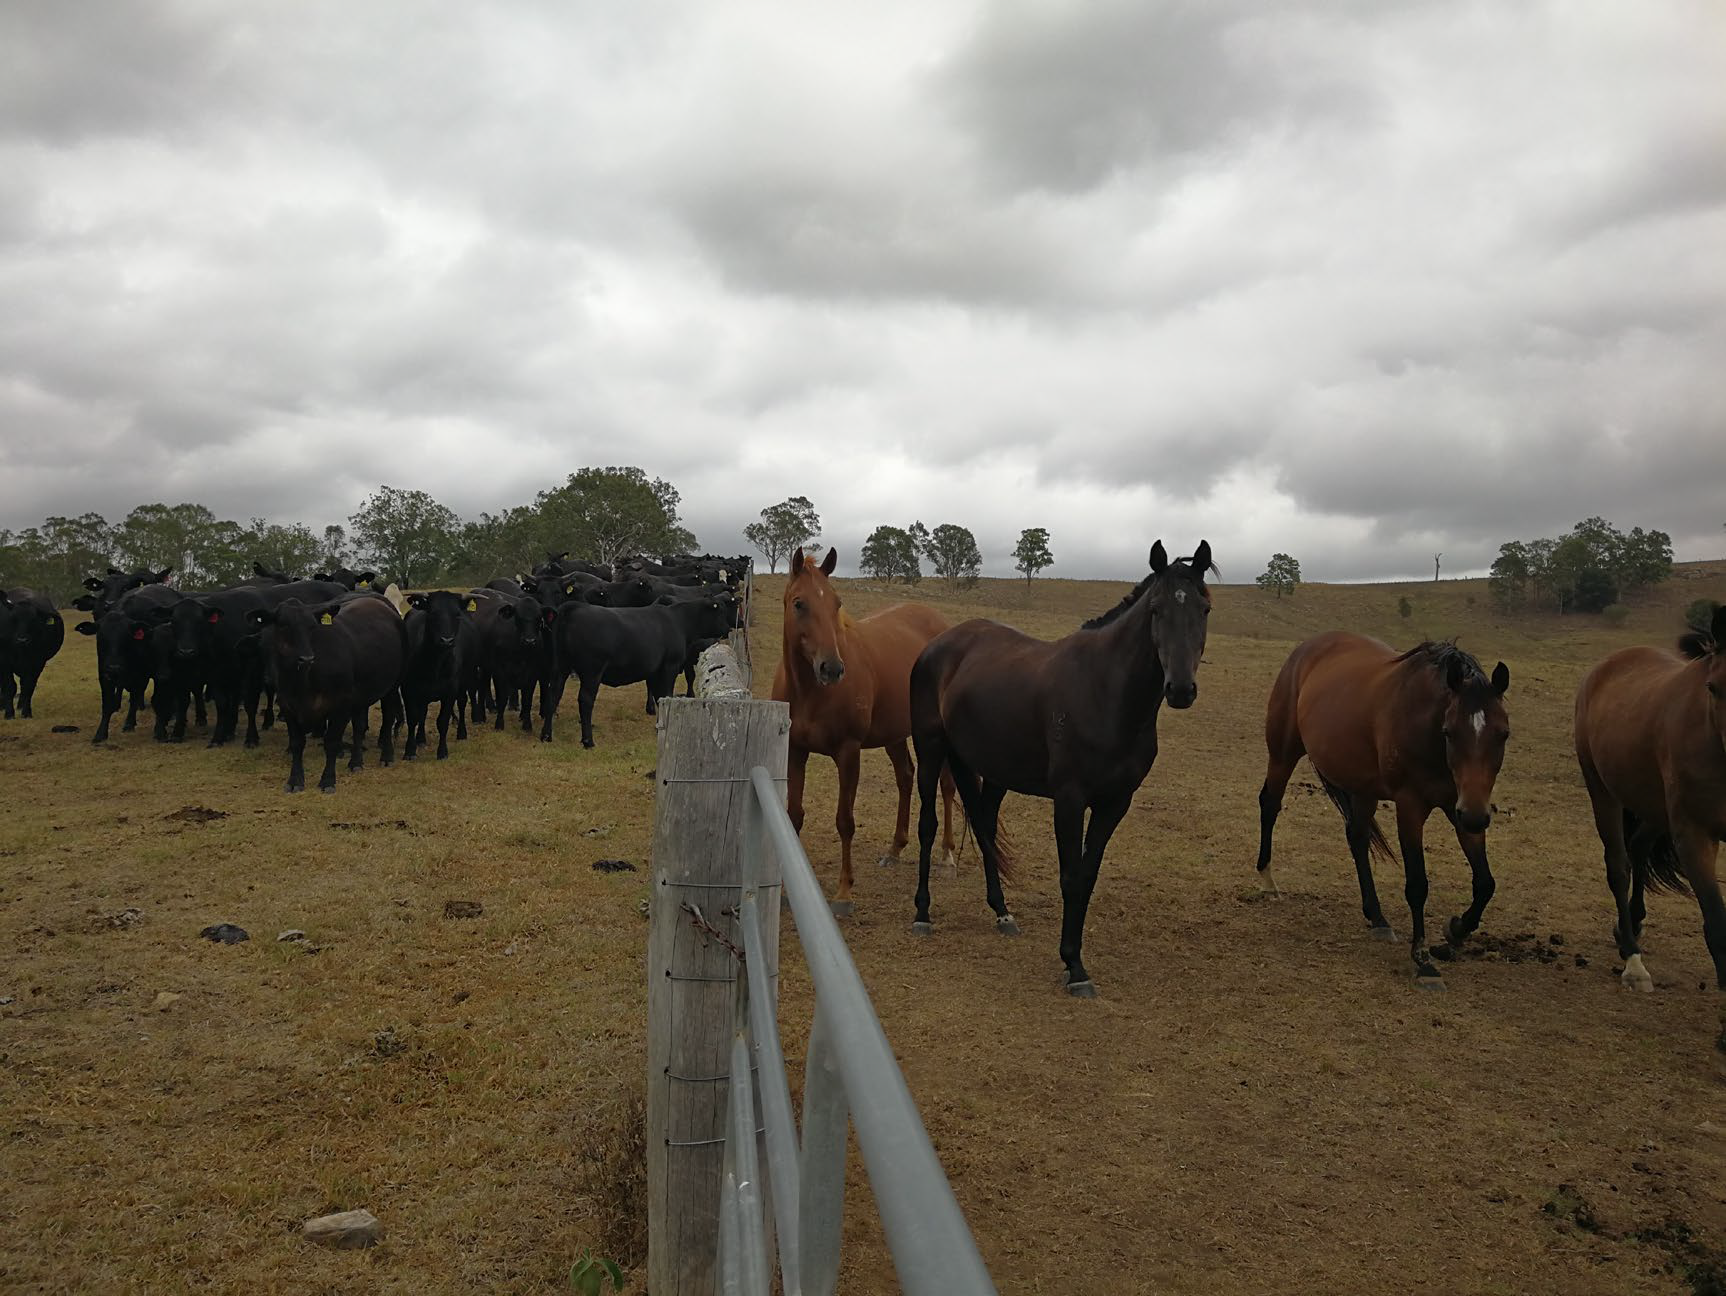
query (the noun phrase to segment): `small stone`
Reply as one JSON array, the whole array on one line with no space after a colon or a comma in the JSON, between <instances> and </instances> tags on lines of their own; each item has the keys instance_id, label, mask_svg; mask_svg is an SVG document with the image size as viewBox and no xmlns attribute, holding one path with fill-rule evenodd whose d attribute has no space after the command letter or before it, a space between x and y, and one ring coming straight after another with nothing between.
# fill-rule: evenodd
<instances>
[{"instance_id":1,"label":"small stone","mask_svg":"<svg viewBox=\"0 0 1726 1296\"><path fill-rule=\"evenodd\" d=\"M214 942L231 945L250 940L249 933L234 924L223 923L206 927L199 932L200 936Z\"/></svg>"},{"instance_id":2,"label":"small stone","mask_svg":"<svg viewBox=\"0 0 1726 1296\"><path fill-rule=\"evenodd\" d=\"M163 991L158 993L151 1005L153 1011L165 1011L185 996L180 993Z\"/></svg>"},{"instance_id":3,"label":"small stone","mask_svg":"<svg viewBox=\"0 0 1726 1296\"><path fill-rule=\"evenodd\" d=\"M292 929L281 932L276 938L278 942L305 942L307 938L305 931L298 929Z\"/></svg>"},{"instance_id":4,"label":"small stone","mask_svg":"<svg viewBox=\"0 0 1726 1296\"><path fill-rule=\"evenodd\" d=\"M471 992L466 990L462 990L456 992L452 997L452 1003L457 1004L465 1001L471 996Z\"/></svg>"},{"instance_id":5,"label":"small stone","mask_svg":"<svg viewBox=\"0 0 1726 1296\"><path fill-rule=\"evenodd\" d=\"M518 946L515 942L511 942L502 951L505 956L512 956L518 953Z\"/></svg>"},{"instance_id":6,"label":"small stone","mask_svg":"<svg viewBox=\"0 0 1726 1296\"><path fill-rule=\"evenodd\" d=\"M399 1055L407 1050L408 1045L396 1032L394 1026L388 1026L374 1036L374 1052L381 1057L389 1057Z\"/></svg>"},{"instance_id":7,"label":"small stone","mask_svg":"<svg viewBox=\"0 0 1726 1296\"><path fill-rule=\"evenodd\" d=\"M1553 946L1561 946L1565 944L1565 939L1562 934L1554 933L1548 937L1549 943Z\"/></svg>"},{"instance_id":8,"label":"small stone","mask_svg":"<svg viewBox=\"0 0 1726 1296\"><path fill-rule=\"evenodd\" d=\"M14 997L10 995L0 996L0 1006L4 1006L9 1005L15 1002Z\"/></svg>"},{"instance_id":9,"label":"small stone","mask_svg":"<svg viewBox=\"0 0 1726 1296\"><path fill-rule=\"evenodd\" d=\"M484 912L482 903L476 901L460 900L447 900L444 907L444 917L451 919L473 919L481 917Z\"/></svg>"},{"instance_id":10,"label":"small stone","mask_svg":"<svg viewBox=\"0 0 1726 1296\"><path fill-rule=\"evenodd\" d=\"M141 910L135 907L129 907L108 917L107 924L111 929L118 930L128 929L138 924L142 918Z\"/></svg>"},{"instance_id":11,"label":"small stone","mask_svg":"<svg viewBox=\"0 0 1726 1296\"><path fill-rule=\"evenodd\" d=\"M1589 966L1590 960L1585 955L1578 954L1574 956L1574 963L1577 968L1585 968Z\"/></svg>"},{"instance_id":12,"label":"small stone","mask_svg":"<svg viewBox=\"0 0 1726 1296\"><path fill-rule=\"evenodd\" d=\"M318 1244L340 1249L362 1248L376 1245L381 1239L381 1222L367 1210L359 1209L327 1215L306 1221L302 1230L307 1239Z\"/></svg>"}]
</instances>

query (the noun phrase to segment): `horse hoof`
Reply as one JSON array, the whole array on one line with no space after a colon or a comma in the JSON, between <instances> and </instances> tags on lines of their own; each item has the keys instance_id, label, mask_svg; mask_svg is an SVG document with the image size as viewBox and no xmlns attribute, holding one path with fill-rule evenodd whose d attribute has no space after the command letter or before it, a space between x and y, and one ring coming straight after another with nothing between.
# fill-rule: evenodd
<instances>
[{"instance_id":1,"label":"horse hoof","mask_svg":"<svg viewBox=\"0 0 1726 1296\"><path fill-rule=\"evenodd\" d=\"M1415 980L1416 987L1425 991L1443 991L1447 989L1446 984L1442 977L1435 971L1417 973Z\"/></svg>"},{"instance_id":2,"label":"horse hoof","mask_svg":"<svg viewBox=\"0 0 1726 1296\"><path fill-rule=\"evenodd\" d=\"M958 863L956 855L949 851L944 854L941 866L941 870L944 875L950 877L956 877L958 873Z\"/></svg>"},{"instance_id":3,"label":"horse hoof","mask_svg":"<svg viewBox=\"0 0 1726 1296\"><path fill-rule=\"evenodd\" d=\"M1626 989L1650 994L1654 988L1651 975L1647 971L1639 952L1629 958L1621 976L1621 982Z\"/></svg>"},{"instance_id":4,"label":"horse hoof","mask_svg":"<svg viewBox=\"0 0 1726 1296\"><path fill-rule=\"evenodd\" d=\"M1017 936L1021 934L1020 928L1013 916L1009 914L997 918L996 927L999 934L1007 936Z\"/></svg>"},{"instance_id":5,"label":"horse hoof","mask_svg":"<svg viewBox=\"0 0 1726 1296\"><path fill-rule=\"evenodd\" d=\"M1093 983L1089 980L1068 983L1065 988L1068 994L1074 998L1093 999L1097 998L1097 992Z\"/></svg>"},{"instance_id":6,"label":"horse hoof","mask_svg":"<svg viewBox=\"0 0 1726 1296\"><path fill-rule=\"evenodd\" d=\"M1459 948L1466 943L1470 932L1463 928L1460 916L1452 916L1446 924L1447 943L1454 948Z\"/></svg>"},{"instance_id":7,"label":"horse hoof","mask_svg":"<svg viewBox=\"0 0 1726 1296\"><path fill-rule=\"evenodd\" d=\"M901 862L898 856L892 853L883 853L876 861L878 867L892 867L897 865Z\"/></svg>"},{"instance_id":8,"label":"horse hoof","mask_svg":"<svg viewBox=\"0 0 1726 1296\"><path fill-rule=\"evenodd\" d=\"M926 937L933 935L934 927L931 921L919 921L913 923L911 929L913 935Z\"/></svg>"},{"instance_id":9,"label":"horse hoof","mask_svg":"<svg viewBox=\"0 0 1726 1296\"><path fill-rule=\"evenodd\" d=\"M1266 868L1260 870L1261 893L1267 897L1280 898L1282 893L1270 869Z\"/></svg>"},{"instance_id":10,"label":"horse hoof","mask_svg":"<svg viewBox=\"0 0 1726 1296\"><path fill-rule=\"evenodd\" d=\"M854 912L854 902L850 900L835 900L830 902L830 910L835 918L851 917Z\"/></svg>"},{"instance_id":11,"label":"horse hoof","mask_svg":"<svg viewBox=\"0 0 1726 1296\"><path fill-rule=\"evenodd\" d=\"M1396 932L1388 925L1370 927L1369 932L1372 939L1382 942L1393 942L1397 940Z\"/></svg>"}]
</instances>

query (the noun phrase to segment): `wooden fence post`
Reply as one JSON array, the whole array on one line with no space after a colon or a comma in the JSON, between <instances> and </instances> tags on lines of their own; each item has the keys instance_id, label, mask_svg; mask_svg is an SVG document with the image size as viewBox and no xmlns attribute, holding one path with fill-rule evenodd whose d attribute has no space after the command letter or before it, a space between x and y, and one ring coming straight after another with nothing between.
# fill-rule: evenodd
<instances>
[{"instance_id":1,"label":"wooden fence post","mask_svg":"<svg viewBox=\"0 0 1726 1296\"><path fill-rule=\"evenodd\" d=\"M726 914L742 897L745 808L754 796L748 770L761 764L778 780L785 775L790 721L788 704L740 697L734 687L729 698L660 699L648 957L648 1107L647 1150L649 1210L648 1289L656 1296L709 1296L715 1289L715 1261L737 961L727 945L697 924L697 915L740 948L743 940L735 918ZM763 935L776 990L779 904L763 905ZM780 877L777 860L764 861L765 883L777 887Z\"/></svg>"}]
</instances>

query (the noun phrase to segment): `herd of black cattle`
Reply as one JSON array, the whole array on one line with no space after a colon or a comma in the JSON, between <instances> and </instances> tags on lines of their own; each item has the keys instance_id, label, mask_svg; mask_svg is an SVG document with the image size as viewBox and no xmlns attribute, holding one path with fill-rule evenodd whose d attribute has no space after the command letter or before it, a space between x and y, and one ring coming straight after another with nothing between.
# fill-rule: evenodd
<instances>
[{"instance_id":1,"label":"herd of black cattle","mask_svg":"<svg viewBox=\"0 0 1726 1296\"><path fill-rule=\"evenodd\" d=\"M303 753L307 735L321 735L327 757L319 788L331 792L345 731L351 730L349 770L361 769L371 706L380 705L378 748L383 765L393 763L396 732L404 727L403 758L414 759L432 702L437 702L438 758L447 756L449 721L456 719L458 740L491 712L502 731L506 709L516 708L524 731L531 731L534 693L539 693L540 740L548 742L567 678L576 675L583 746L593 747L592 709L600 687L646 683L648 714L683 674L692 687L696 656L742 623L750 559L684 555L661 562L636 557L608 567L554 555L532 572L464 592L409 593L399 606L373 585L375 573L342 569L301 580L254 563L255 576L230 589L186 592L167 584L171 571L110 572L89 578L74 606L91 616L74 630L95 638L102 711L94 742L107 741L111 719L130 698L122 730L132 730L148 690L157 741L182 742L190 711L203 726L206 701L216 710L209 746L221 746L235 738L241 710L246 713L245 747L258 745L260 700L266 730L278 709L287 727L291 765L287 791L304 788ZM37 679L64 642L64 625L51 599L26 588L0 593L0 714L30 716Z\"/></svg>"}]
</instances>

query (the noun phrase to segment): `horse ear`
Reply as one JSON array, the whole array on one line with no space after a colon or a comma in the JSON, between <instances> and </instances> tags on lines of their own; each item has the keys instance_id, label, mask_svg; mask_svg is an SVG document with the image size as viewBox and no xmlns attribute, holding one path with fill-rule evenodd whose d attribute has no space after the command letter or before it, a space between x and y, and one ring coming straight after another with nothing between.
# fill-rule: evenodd
<instances>
[{"instance_id":1,"label":"horse ear","mask_svg":"<svg viewBox=\"0 0 1726 1296\"><path fill-rule=\"evenodd\" d=\"M1491 677L1491 683L1496 694L1502 696L1508 689L1510 682L1510 673L1508 668L1501 660L1496 666Z\"/></svg>"},{"instance_id":2,"label":"horse ear","mask_svg":"<svg viewBox=\"0 0 1726 1296\"><path fill-rule=\"evenodd\" d=\"M824 575L832 576L837 564L837 555L836 548L830 548L821 565L820 569Z\"/></svg>"},{"instance_id":3,"label":"horse ear","mask_svg":"<svg viewBox=\"0 0 1726 1296\"><path fill-rule=\"evenodd\" d=\"M805 556L801 547L799 547L793 550L791 565L791 574L795 575L801 572L805 564Z\"/></svg>"},{"instance_id":4,"label":"horse ear","mask_svg":"<svg viewBox=\"0 0 1726 1296\"><path fill-rule=\"evenodd\" d=\"M1162 541L1158 539L1154 544L1149 555L1149 564L1153 573L1160 574L1165 571L1168 565L1167 553Z\"/></svg>"},{"instance_id":5,"label":"horse ear","mask_svg":"<svg viewBox=\"0 0 1726 1296\"><path fill-rule=\"evenodd\" d=\"M1467 670L1465 663L1460 656L1454 655L1450 657L1447 669L1447 686L1452 691L1458 691L1461 687L1466 678Z\"/></svg>"},{"instance_id":6,"label":"horse ear","mask_svg":"<svg viewBox=\"0 0 1726 1296\"><path fill-rule=\"evenodd\" d=\"M1726 652L1726 604L1716 608L1711 620L1710 634L1714 642L1716 652Z\"/></svg>"},{"instance_id":7,"label":"horse ear","mask_svg":"<svg viewBox=\"0 0 1726 1296\"><path fill-rule=\"evenodd\" d=\"M1210 568L1212 564L1211 550L1207 540L1201 540L1198 547L1194 552L1190 565L1195 573L1201 581L1204 575Z\"/></svg>"}]
</instances>

